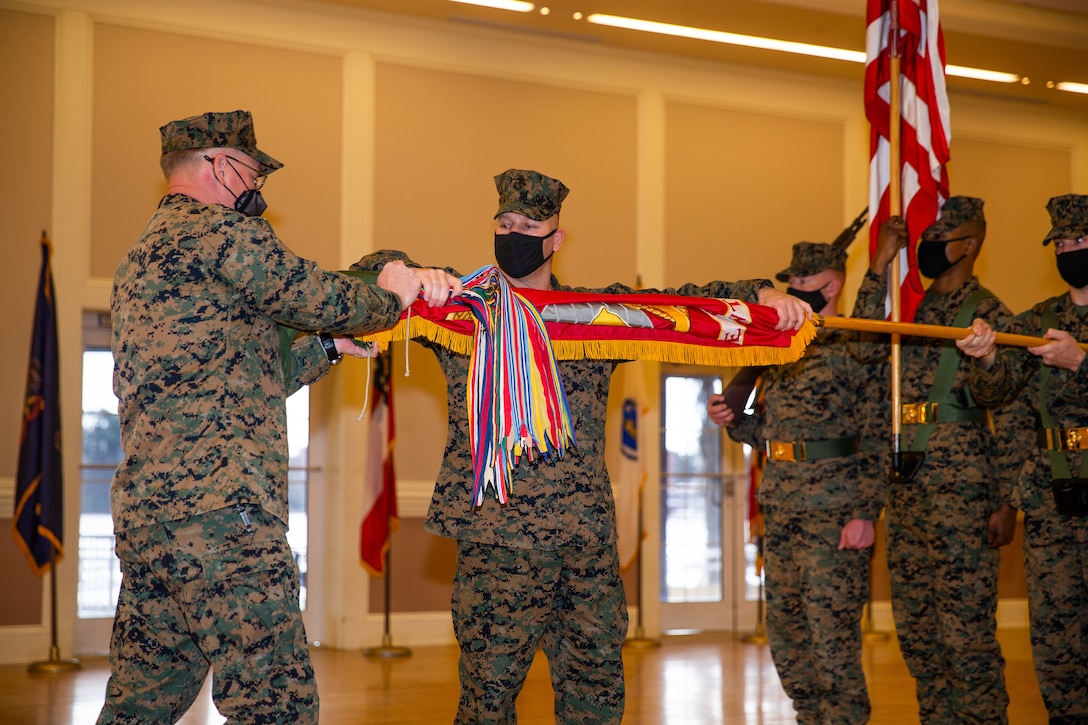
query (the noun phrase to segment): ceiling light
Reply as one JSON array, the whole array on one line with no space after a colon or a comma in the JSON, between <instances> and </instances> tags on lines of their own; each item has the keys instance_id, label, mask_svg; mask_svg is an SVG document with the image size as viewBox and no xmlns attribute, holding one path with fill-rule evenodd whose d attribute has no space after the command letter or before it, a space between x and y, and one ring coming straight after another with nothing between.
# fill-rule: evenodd
<instances>
[{"instance_id":1,"label":"ceiling light","mask_svg":"<svg viewBox=\"0 0 1088 725\"><path fill-rule=\"evenodd\" d=\"M620 28L714 42L846 61L865 64L866 60L865 52L759 37L611 15L594 13L585 18L590 23ZM946 69L946 75L1007 83L1019 82L1020 77L1013 74L949 65Z\"/></svg>"},{"instance_id":2,"label":"ceiling light","mask_svg":"<svg viewBox=\"0 0 1088 725\"><path fill-rule=\"evenodd\" d=\"M519 0L450 0L455 2L518 12L531 12L535 7L533 3Z\"/></svg>"},{"instance_id":3,"label":"ceiling light","mask_svg":"<svg viewBox=\"0 0 1088 725\"><path fill-rule=\"evenodd\" d=\"M946 75L967 78L989 81L1003 83L1015 83L1021 80L1020 76L1015 74L951 65L947 65L945 70Z\"/></svg>"},{"instance_id":4,"label":"ceiling light","mask_svg":"<svg viewBox=\"0 0 1088 725\"><path fill-rule=\"evenodd\" d=\"M669 35L713 42L787 52L864 63L866 53L841 49L732 33L618 16L594 13L587 16L587 21L591 23L626 29Z\"/></svg>"},{"instance_id":5,"label":"ceiling light","mask_svg":"<svg viewBox=\"0 0 1088 725\"><path fill-rule=\"evenodd\" d=\"M1056 89L1069 92L1084 94L1088 94L1088 84L1072 82L1058 82L1053 85Z\"/></svg>"}]
</instances>

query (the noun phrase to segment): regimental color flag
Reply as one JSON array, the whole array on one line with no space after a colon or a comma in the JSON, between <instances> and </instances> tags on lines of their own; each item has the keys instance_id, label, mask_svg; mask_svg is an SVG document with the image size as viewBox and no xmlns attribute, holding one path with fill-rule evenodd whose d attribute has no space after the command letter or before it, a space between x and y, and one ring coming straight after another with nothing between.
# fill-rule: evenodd
<instances>
[{"instance_id":1,"label":"regimental color flag","mask_svg":"<svg viewBox=\"0 0 1088 725\"><path fill-rule=\"evenodd\" d=\"M871 126L870 209L870 252L875 251L880 227L890 216L889 188L893 172L901 179L901 214L906 220L910 242L900 256L900 320L911 321L924 292L916 263L914 242L937 217L940 207L950 194L947 172L951 134L949 105L945 80L945 52L938 11L938 0L868 0L867 17L865 87L864 91L866 114ZM899 169L891 169L891 82L893 45L900 60L898 117L900 130ZM898 27L893 29L892 2L897 10Z\"/></svg>"},{"instance_id":2,"label":"regimental color flag","mask_svg":"<svg viewBox=\"0 0 1088 725\"><path fill-rule=\"evenodd\" d=\"M18 547L23 550L33 571L40 575L52 570L52 565L63 558L63 484L58 345L55 291L50 263L51 245L43 233L41 244L42 261L37 296L27 380L16 482L13 521L13 536Z\"/></svg>"},{"instance_id":3,"label":"regimental color flag","mask_svg":"<svg viewBox=\"0 0 1088 725\"><path fill-rule=\"evenodd\" d=\"M395 437L392 384L392 352L388 349L374 358L375 370L370 394L367 454L363 490L363 516L360 535L360 555L363 566L374 576L383 576L386 572L386 553L389 547L390 536L399 524L395 486L394 458Z\"/></svg>"}]
</instances>

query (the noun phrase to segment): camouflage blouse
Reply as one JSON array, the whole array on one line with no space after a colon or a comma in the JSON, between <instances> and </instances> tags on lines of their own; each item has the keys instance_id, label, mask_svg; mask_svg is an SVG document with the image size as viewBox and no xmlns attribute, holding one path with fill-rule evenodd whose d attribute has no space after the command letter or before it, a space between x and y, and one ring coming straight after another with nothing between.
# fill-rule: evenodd
<instances>
[{"instance_id":1,"label":"camouflage blouse","mask_svg":"<svg viewBox=\"0 0 1088 725\"><path fill-rule=\"evenodd\" d=\"M737 427L728 431L731 439L762 449L767 441L806 442L855 437L859 444L859 453L807 461L767 461L758 491L759 504L792 512L823 510L851 510L852 517L876 522L883 507L884 475L880 462L884 448L879 446L870 428L869 403L879 392L869 366L861 363L852 353L850 333L824 328L806 350L804 357L788 365L768 367L761 375L757 400L751 415L739 415Z\"/></svg>"},{"instance_id":2,"label":"camouflage blouse","mask_svg":"<svg viewBox=\"0 0 1088 725\"><path fill-rule=\"evenodd\" d=\"M1016 445L1017 421L1007 415L1008 411L991 409L992 424L941 422L940 416L925 449L926 455L915 481L935 492L957 494L976 511L994 512L1001 504L1011 501L1013 478L1010 472L1019 462ZM955 351L954 342L930 337L904 336L902 344L901 396L903 404L926 402L934 384L942 351L949 345ZM971 295L981 287L977 277L972 276L960 287L946 294L927 291L916 312L915 323L950 326ZM854 316L871 319L883 319L886 278L867 271L856 300ZM952 382L950 397L962 408L981 407L970 392L968 384L969 361L961 355ZM998 298L991 296L980 301L973 314L1000 329L1011 319L1012 313ZM918 426L904 425L902 429L904 445L909 444ZM872 346L886 358L888 344Z\"/></svg>"},{"instance_id":3,"label":"camouflage blouse","mask_svg":"<svg viewBox=\"0 0 1088 725\"><path fill-rule=\"evenodd\" d=\"M118 398L124 460L118 466L110 492L115 531L183 518L248 500L287 522L287 479L286 396L328 372L325 352L311 334L299 337L290 350L294 379L285 383L278 339L278 324L309 332L360 333L387 328L397 321L402 307L397 296L341 274L327 272L290 252L263 219L247 217L218 204L205 205L181 194L167 195L117 269L111 299L115 393Z\"/></svg>"},{"instance_id":4,"label":"camouflage blouse","mask_svg":"<svg viewBox=\"0 0 1088 725\"><path fill-rule=\"evenodd\" d=\"M1040 495L1049 497L1048 486L1051 476L1051 466L1048 452L1036 443L1036 416L1039 409L1041 361L1022 347L1004 346L998 348L999 354L995 364L988 372L973 364L970 373L970 387L980 402L990 404L1011 402L1022 415L1024 422L1017 446L1028 455L1019 473L1013 505L1022 510L1035 510L1043 504ZM1066 429L1088 427L1088 366L1083 364L1075 371L1051 367L1045 393L1046 405L1055 427ZM1058 329L1068 331L1079 341L1088 337L1088 307L1077 306L1066 293L1054 299L1053 306ZM1003 331L1030 336L1040 336L1044 333L1042 317L1047 300L1016 316ZM1086 454L1083 450L1065 452L1071 475L1077 476Z\"/></svg>"}]
</instances>

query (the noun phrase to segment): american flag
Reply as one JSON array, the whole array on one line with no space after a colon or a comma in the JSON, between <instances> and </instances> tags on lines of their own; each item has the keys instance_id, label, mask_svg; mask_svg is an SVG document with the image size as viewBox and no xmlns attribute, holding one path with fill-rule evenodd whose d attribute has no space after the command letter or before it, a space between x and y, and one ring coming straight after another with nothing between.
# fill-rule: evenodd
<instances>
[{"instance_id":1,"label":"american flag","mask_svg":"<svg viewBox=\"0 0 1088 725\"><path fill-rule=\"evenodd\" d=\"M950 194L946 166L949 160L950 116L945 79L945 51L938 13L938 0L868 0L867 13L865 92L866 115L871 125L870 208L870 252L874 252L881 224L891 216L889 189L893 171L901 180L901 208L897 212L906 219L910 242L900 256L900 320L911 321L924 291L917 269L913 243L937 217L940 207ZM899 96L900 140L898 171L892 169L890 133L891 126L892 2L898 11L897 49L900 60Z\"/></svg>"}]
</instances>

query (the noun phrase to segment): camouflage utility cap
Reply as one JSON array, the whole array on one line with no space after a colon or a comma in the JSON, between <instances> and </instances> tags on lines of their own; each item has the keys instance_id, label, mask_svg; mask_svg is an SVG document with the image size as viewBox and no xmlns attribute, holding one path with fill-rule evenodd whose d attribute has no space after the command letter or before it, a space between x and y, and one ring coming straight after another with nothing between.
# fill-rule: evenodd
<instances>
[{"instance_id":1,"label":"camouflage utility cap","mask_svg":"<svg viewBox=\"0 0 1088 725\"><path fill-rule=\"evenodd\" d=\"M1043 245L1047 245L1055 239L1066 239L1073 240L1088 236L1088 196L1071 194L1051 198L1046 207L1051 217L1052 223L1052 228L1043 241Z\"/></svg>"},{"instance_id":2,"label":"camouflage utility cap","mask_svg":"<svg viewBox=\"0 0 1088 725\"><path fill-rule=\"evenodd\" d=\"M831 244L808 242L803 241L793 245L793 254L791 263L789 267L776 275L777 279L782 282L787 282L792 277L807 277L826 270L845 271L847 254L845 249Z\"/></svg>"},{"instance_id":3,"label":"camouflage utility cap","mask_svg":"<svg viewBox=\"0 0 1088 725\"><path fill-rule=\"evenodd\" d=\"M513 212L537 221L543 221L559 213L563 201L569 192L568 188L560 181L531 170L510 169L494 177L495 184L499 194L499 207L495 217L506 212Z\"/></svg>"},{"instance_id":4,"label":"camouflage utility cap","mask_svg":"<svg viewBox=\"0 0 1088 725\"><path fill-rule=\"evenodd\" d=\"M953 196L946 200L940 210L937 220L927 228L923 234L924 238L935 237L948 232L968 222L978 222L985 223L983 209L984 201L979 198L964 196Z\"/></svg>"},{"instance_id":5,"label":"camouflage utility cap","mask_svg":"<svg viewBox=\"0 0 1088 725\"><path fill-rule=\"evenodd\" d=\"M160 128L163 154L185 149L230 148L240 150L259 162L262 174L266 175L283 167L282 163L261 151L257 148L252 117L248 111L237 110L232 112L211 112L171 122Z\"/></svg>"}]
</instances>

